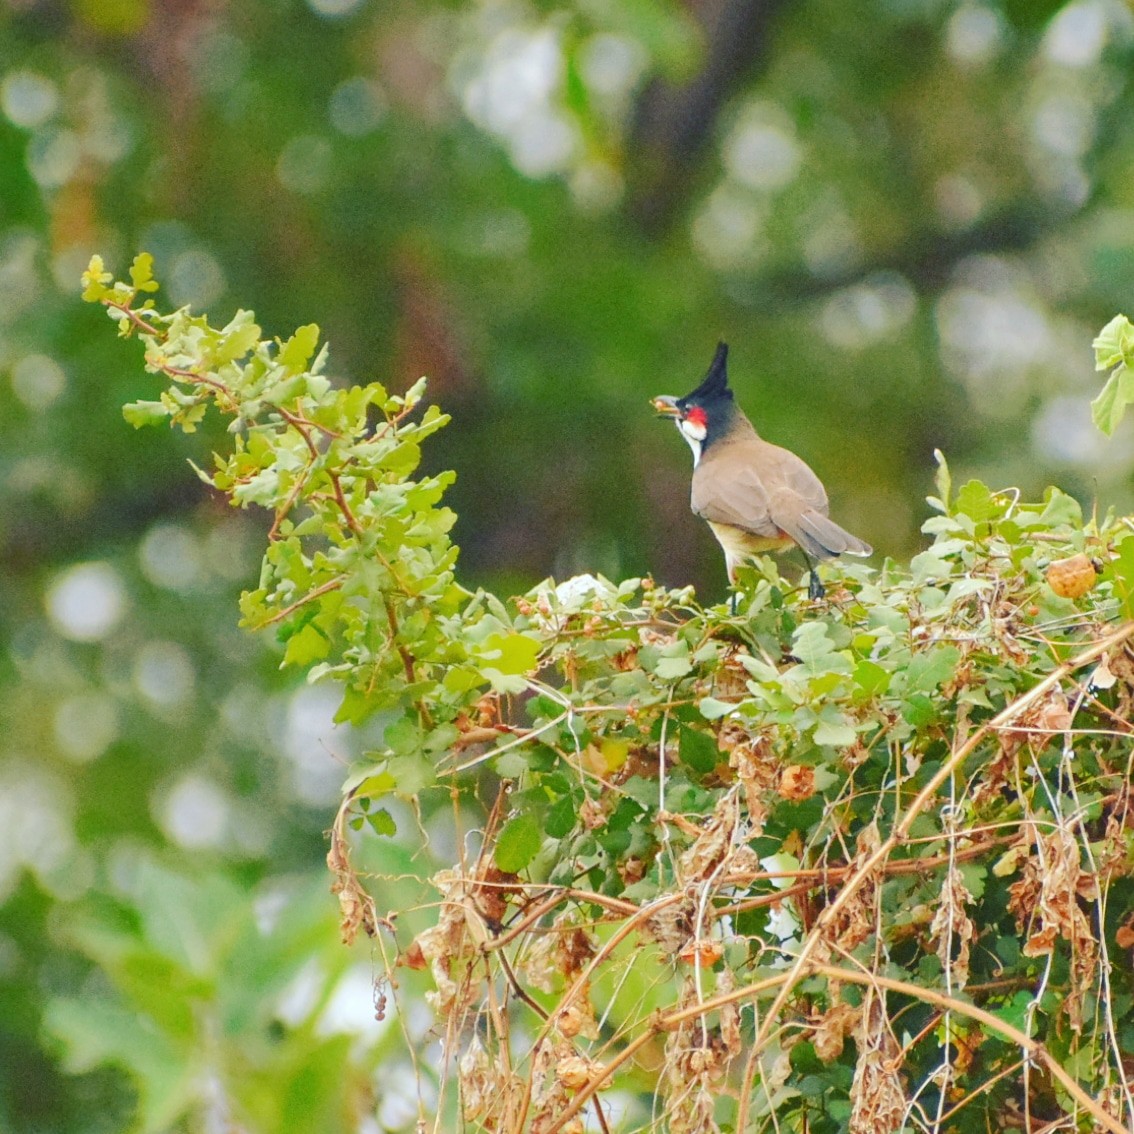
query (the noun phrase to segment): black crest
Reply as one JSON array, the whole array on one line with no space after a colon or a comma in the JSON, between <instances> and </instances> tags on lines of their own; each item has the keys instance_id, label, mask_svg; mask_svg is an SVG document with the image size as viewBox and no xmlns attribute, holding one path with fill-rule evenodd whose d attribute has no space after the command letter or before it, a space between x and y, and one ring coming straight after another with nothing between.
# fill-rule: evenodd
<instances>
[{"instance_id":1,"label":"black crest","mask_svg":"<svg viewBox=\"0 0 1134 1134\"><path fill-rule=\"evenodd\" d=\"M683 403L703 403L721 399L733 400L733 393L728 384L727 365L728 345L722 341L718 344L714 357L706 375L700 385L694 391L679 400Z\"/></svg>"}]
</instances>

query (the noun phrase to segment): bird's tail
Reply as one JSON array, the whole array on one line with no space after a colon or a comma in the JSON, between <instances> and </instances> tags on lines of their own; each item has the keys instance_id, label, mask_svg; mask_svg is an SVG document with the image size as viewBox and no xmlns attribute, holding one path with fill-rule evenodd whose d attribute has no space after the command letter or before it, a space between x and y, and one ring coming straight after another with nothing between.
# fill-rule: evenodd
<instances>
[{"instance_id":1,"label":"bird's tail","mask_svg":"<svg viewBox=\"0 0 1134 1134\"><path fill-rule=\"evenodd\" d=\"M866 557L872 554L872 547L857 537L846 531L828 517L814 510L810 510L799 517L797 530L789 533L809 556L820 559L832 558L844 554Z\"/></svg>"}]
</instances>

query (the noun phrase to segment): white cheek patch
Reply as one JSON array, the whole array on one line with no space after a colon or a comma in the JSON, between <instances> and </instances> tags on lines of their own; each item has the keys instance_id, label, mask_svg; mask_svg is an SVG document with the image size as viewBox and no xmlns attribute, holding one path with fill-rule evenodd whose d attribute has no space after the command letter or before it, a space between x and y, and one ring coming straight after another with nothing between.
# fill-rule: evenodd
<instances>
[{"instance_id":1,"label":"white cheek patch","mask_svg":"<svg viewBox=\"0 0 1134 1134\"><path fill-rule=\"evenodd\" d=\"M703 424L683 418L678 423L679 430L689 445L693 454L695 468L700 460L702 449L702 443L707 430Z\"/></svg>"},{"instance_id":2,"label":"white cheek patch","mask_svg":"<svg viewBox=\"0 0 1134 1134\"><path fill-rule=\"evenodd\" d=\"M699 446L703 441L706 435L706 429L705 424L688 418L684 418L679 423L679 428L687 439L691 442L696 442Z\"/></svg>"}]
</instances>

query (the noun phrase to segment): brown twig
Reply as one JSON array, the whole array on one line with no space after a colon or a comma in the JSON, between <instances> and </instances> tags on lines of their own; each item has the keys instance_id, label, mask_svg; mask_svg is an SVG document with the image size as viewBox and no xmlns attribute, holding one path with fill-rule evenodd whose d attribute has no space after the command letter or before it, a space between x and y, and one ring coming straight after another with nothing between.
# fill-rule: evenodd
<instances>
[{"instance_id":1,"label":"brown twig","mask_svg":"<svg viewBox=\"0 0 1134 1134\"><path fill-rule=\"evenodd\" d=\"M336 578L322 584L268 618L252 627L255 630L261 630L282 620L287 617L297 609L324 594L341 587L343 582L342 578Z\"/></svg>"}]
</instances>

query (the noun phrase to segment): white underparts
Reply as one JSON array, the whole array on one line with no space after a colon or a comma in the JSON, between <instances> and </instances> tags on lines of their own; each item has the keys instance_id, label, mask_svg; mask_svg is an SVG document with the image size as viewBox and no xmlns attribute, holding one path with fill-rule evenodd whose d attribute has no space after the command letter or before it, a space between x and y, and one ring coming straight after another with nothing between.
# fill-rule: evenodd
<instances>
[{"instance_id":1,"label":"white underparts","mask_svg":"<svg viewBox=\"0 0 1134 1134\"><path fill-rule=\"evenodd\" d=\"M679 419L678 424L679 430L689 445L693 454L695 468L701 458L702 444L706 434L706 426L687 419Z\"/></svg>"}]
</instances>

